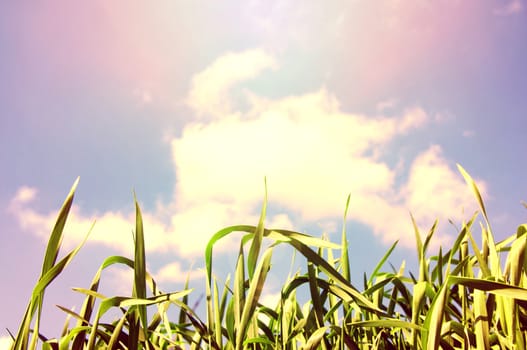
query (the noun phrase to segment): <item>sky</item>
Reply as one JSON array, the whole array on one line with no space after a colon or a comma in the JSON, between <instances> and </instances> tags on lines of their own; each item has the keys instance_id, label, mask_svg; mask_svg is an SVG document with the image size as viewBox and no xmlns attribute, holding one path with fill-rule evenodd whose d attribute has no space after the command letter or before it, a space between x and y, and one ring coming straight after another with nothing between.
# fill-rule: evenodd
<instances>
[{"instance_id":1,"label":"sky","mask_svg":"<svg viewBox=\"0 0 527 350\"><path fill-rule=\"evenodd\" d=\"M79 308L83 299L70 287L87 287L104 258L111 255L133 256L134 190L143 209L148 268L164 290L180 290L188 273L195 292L190 300L198 300L203 286L203 251L210 237L225 225L257 224L267 182L268 200L267 227L292 229L339 242L346 199L350 194L350 205L346 223L353 275L361 281L397 239L399 244L389 261L395 266L415 261L415 241L410 212L425 233L437 218L439 222L432 248L445 247L456 237L457 230L477 209L477 202L455 166L460 163L476 180L486 204L496 240L510 236L527 216L521 201L527 200L525 149L527 145L527 0L453 0L305 1L229 1L206 3L198 1L111 1L0 1L0 222L0 265L3 281L0 286L0 337L15 332L39 273L46 244L57 213L76 177L81 177L65 233L62 254L74 248L96 222L88 241L70 267L51 285L46 295L43 333L56 337L65 316L54 304ZM123 269L112 269L103 274L102 291L115 294L131 293L131 273ZM220 277L233 270L239 235L216 247L217 273ZM280 291L279 279L271 272L267 298ZM274 257L277 267L292 260L286 249Z\"/></svg>"}]
</instances>

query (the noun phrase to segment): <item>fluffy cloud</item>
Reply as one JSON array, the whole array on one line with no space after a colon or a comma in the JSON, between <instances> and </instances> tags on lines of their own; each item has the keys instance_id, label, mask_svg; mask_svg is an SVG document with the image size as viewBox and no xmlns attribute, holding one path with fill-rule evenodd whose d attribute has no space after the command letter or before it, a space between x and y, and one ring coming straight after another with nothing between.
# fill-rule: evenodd
<instances>
[{"instance_id":1,"label":"fluffy cloud","mask_svg":"<svg viewBox=\"0 0 527 350\"><path fill-rule=\"evenodd\" d=\"M13 342L11 338L7 336L4 336L0 337L0 350L7 350L11 349Z\"/></svg>"},{"instance_id":2,"label":"fluffy cloud","mask_svg":"<svg viewBox=\"0 0 527 350\"><path fill-rule=\"evenodd\" d=\"M423 109L414 106L393 117L352 114L342 110L337 98L325 88L306 94L275 99L268 99L250 92L245 93L247 110L243 112L235 109L229 92L235 84L254 77L264 69L274 65L274 58L260 49L236 54L231 53L219 58L209 67L194 77L188 100L196 115L195 120L186 125L180 136L171 139L172 157L176 179L172 202L144 214L147 252L173 252L183 257L202 255L207 242L216 231L228 225L257 222L264 191L263 180L267 177L270 205L284 210L268 217L267 226L303 229L310 224L340 220L346 195L351 192L350 218L365 223L382 241L390 243L399 238L402 245L413 247L414 236L408 212L412 212L422 227L429 227L437 217L442 222L436 243L450 240L445 224L449 218L459 219L463 206L474 202L460 176L442 154L440 146L434 145L419 151L416 158L403 160L411 167L390 166L383 158L387 150L394 154L394 141L435 121ZM133 213L108 212L98 216L90 242L109 245L127 253L133 252L131 234L134 223ZM11 209L23 227L45 238L49 234L41 229L52 227L55 214L41 214L31 208L31 201L35 196L34 189L22 188L12 200ZM74 207L68 229L77 242L90 226L92 219ZM158 272L161 279L168 279L180 273L178 264L168 266ZM228 243L221 249L232 249Z\"/></svg>"},{"instance_id":3,"label":"fluffy cloud","mask_svg":"<svg viewBox=\"0 0 527 350\"><path fill-rule=\"evenodd\" d=\"M379 154L384 146L398 134L405 133L411 128L421 126L426 120L426 116L421 109L410 110L399 118L371 118L343 113L339 108L336 98L323 89L317 92L276 101L268 101L257 103L249 114L255 118L237 115L228 117L212 123L197 123L187 126L182 136L172 142L174 162L178 179L176 189L181 210L213 198L240 207L254 206L260 201L262 190L260 185L264 176L268 177L272 200L301 213L304 219L314 220L340 213L345 193L384 193L392 187L394 174L388 166L367 153Z\"/></svg>"},{"instance_id":4,"label":"fluffy cloud","mask_svg":"<svg viewBox=\"0 0 527 350\"><path fill-rule=\"evenodd\" d=\"M440 224L436 232L434 243L436 245L449 242L452 238L452 230L447 225L449 220L459 223L470 216L477 209L473 198L464 181L458 173L452 170L438 145L434 145L421 153L414 159L410 167L407 182L396 191L394 196L381 197L374 193L370 197L352 198L352 215L364 223L372 227L375 234L380 236L384 242L389 243L399 239L403 246L414 247L414 232L409 215L409 211L413 215L422 233L426 233L437 218ZM480 191L485 192L486 188L484 182L480 182Z\"/></svg>"},{"instance_id":5,"label":"fluffy cloud","mask_svg":"<svg viewBox=\"0 0 527 350\"><path fill-rule=\"evenodd\" d=\"M274 58L261 50L256 49L238 53L231 53L223 55L216 60L207 68L193 77L190 91L187 103L194 109L198 117L209 116L221 118L232 112L232 100L229 94L235 84L255 77L264 69L275 66Z\"/></svg>"},{"instance_id":6,"label":"fluffy cloud","mask_svg":"<svg viewBox=\"0 0 527 350\"><path fill-rule=\"evenodd\" d=\"M164 266L158 270L155 274L155 280L160 283L173 282L184 283L188 278L189 280L202 279L205 275L203 270L198 270L194 269L186 270L182 268L181 263L177 262L173 262Z\"/></svg>"}]
</instances>

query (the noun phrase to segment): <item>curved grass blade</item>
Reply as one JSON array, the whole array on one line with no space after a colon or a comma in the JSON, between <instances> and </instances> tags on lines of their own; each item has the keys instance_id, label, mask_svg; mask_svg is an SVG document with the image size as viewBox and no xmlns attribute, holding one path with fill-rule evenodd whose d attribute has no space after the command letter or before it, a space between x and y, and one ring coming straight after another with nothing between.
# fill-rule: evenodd
<instances>
[{"instance_id":1,"label":"curved grass blade","mask_svg":"<svg viewBox=\"0 0 527 350\"><path fill-rule=\"evenodd\" d=\"M304 350L311 350L316 349L323 339L326 333L326 331L331 327L327 326L326 326L318 328L315 332L312 333L307 342L301 349Z\"/></svg>"},{"instance_id":2,"label":"curved grass blade","mask_svg":"<svg viewBox=\"0 0 527 350\"><path fill-rule=\"evenodd\" d=\"M327 274L330 279L334 280L336 284L350 296L354 300L360 305L379 315L385 315L384 311L378 309L376 305L366 298L354 287L339 273L320 256L308 247L295 239L292 239L290 244L294 247L312 263Z\"/></svg>"},{"instance_id":3,"label":"curved grass blade","mask_svg":"<svg viewBox=\"0 0 527 350\"><path fill-rule=\"evenodd\" d=\"M449 276L449 283L461 284L471 288L477 289L491 293L500 296L521 300L527 301L527 289L496 281L487 280L457 276Z\"/></svg>"},{"instance_id":4,"label":"curved grass blade","mask_svg":"<svg viewBox=\"0 0 527 350\"><path fill-rule=\"evenodd\" d=\"M378 263L374 269L374 270L368 280L368 286L371 286L373 282L373 279L377 276L379 271L393 251L398 243L398 241L396 241L385 254Z\"/></svg>"},{"instance_id":5,"label":"curved grass blade","mask_svg":"<svg viewBox=\"0 0 527 350\"><path fill-rule=\"evenodd\" d=\"M234 232L255 232L255 227L250 225L236 225L234 226L230 226L222 229L214 234L209 241L206 248L205 253L205 257L207 276L207 284L211 287L212 279L212 269L213 249L214 245L221 239L230 234Z\"/></svg>"},{"instance_id":6,"label":"curved grass blade","mask_svg":"<svg viewBox=\"0 0 527 350\"><path fill-rule=\"evenodd\" d=\"M116 264L120 264L128 267L134 269L135 264L134 261L126 257L120 256L110 256L104 260L95 275L92 281L89 290L94 293L85 292L85 290L81 288L73 288L73 290L79 291L87 295L86 299L84 300L83 305L79 314L81 317L77 323L76 328L88 325L92 315L96 298L101 297L97 292L99 287L102 271L111 266ZM73 342L72 349L82 349L86 340L86 332L79 332ZM146 272L145 278L154 295L161 293L157 289L156 283L148 272Z\"/></svg>"}]
</instances>

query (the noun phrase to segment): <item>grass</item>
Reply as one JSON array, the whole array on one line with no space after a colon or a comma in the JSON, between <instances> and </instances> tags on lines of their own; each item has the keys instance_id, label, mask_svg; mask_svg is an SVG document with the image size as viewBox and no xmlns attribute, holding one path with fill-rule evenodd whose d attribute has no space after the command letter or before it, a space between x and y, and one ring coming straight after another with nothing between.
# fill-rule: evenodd
<instances>
[{"instance_id":1,"label":"grass","mask_svg":"<svg viewBox=\"0 0 527 350\"><path fill-rule=\"evenodd\" d=\"M414 224L419 270L417 275L406 271L404 263L399 267L386 269L385 264L397 243L393 244L369 275L365 274L360 286L350 280L349 249L344 226L340 243L287 230L265 228L267 197L263 203L260 219L256 226L240 225L224 228L212 236L205 250L206 281L206 318L201 318L188 302L188 282L183 290L168 293L160 291L146 269L143 222L140 208L134 195L136 211L134 260L121 256L110 256L101 264L88 288L74 290L84 295L84 302L78 313L63 307L67 320L62 334L55 338L47 338L39 332L45 289L70 263L85 241L57 262L64 228L78 182L75 182L62 207L50 236L43 263L41 276L35 286L19 329L13 337L13 349L102 349L421 349L525 349L527 334L527 224L520 225L516 234L500 242L495 242L482 198L476 184L463 168L458 167L478 201L483 223L476 228L477 213L464 223L451 247L431 255L427 251L437 223L424 235ZM272 253L278 245L288 245L305 258L305 269L289 277L282 287L277 305L264 305L261 297L269 271L273 270ZM134 271L133 288L129 296L103 296L97 290L105 269L116 264L127 266ZM213 261L215 244L234 233L240 235L237 263L231 277L221 282L214 275ZM102 322L104 315L115 308L122 315L111 323ZM298 295L307 291L309 301L302 304ZM481 247L477 244L473 234L477 230L481 234ZM177 320L169 319L169 310L176 310ZM68 326L70 317L76 321L75 326Z\"/></svg>"}]
</instances>

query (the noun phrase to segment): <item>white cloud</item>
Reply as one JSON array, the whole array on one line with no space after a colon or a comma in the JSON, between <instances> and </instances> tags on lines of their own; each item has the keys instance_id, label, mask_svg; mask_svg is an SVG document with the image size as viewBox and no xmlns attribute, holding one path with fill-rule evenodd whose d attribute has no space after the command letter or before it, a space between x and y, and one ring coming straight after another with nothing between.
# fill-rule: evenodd
<instances>
[{"instance_id":1,"label":"white cloud","mask_svg":"<svg viewBox=\"0 0 527 350\"><path fill-rule=\"evenodd\" d=\"M1 338L0 336L0 350L10 350L13 343L11 337L6 336L2 336Z\"/></svg>"},{"instance_id":2,"label":"white cloud","mask_svg":"<svg viewBox=\"0 0 527 350\"><path fill-rule=\"evenodd\" d=\"M261 198L261 179L267 176L271 193L270 203L277 203L300 213L305 220L315 220L340 215L345 196L349 192L356 196L392 191L394 173L387 165L365 154L383 147L397 135L421 126L428 118L420 108L409 109L401 118L371 118L343 113L335 97L323 89L314 93L272 101L258 101L249 114L257 117L232 116L212 123L197 123L187 126L181 138L173 140L173 154L178 176L176 189L179 199L180 208L190 207L213 198L232 204L234 208L255 206Z\"/></svg>"},{"instance_id":3,"label":"white cloud","mask_svg":"<svg viewBox=\"0 0 527 350\"><path fill-rule=\"evenodd\" d=\"M450 167L439 146L435 145L419 155L412 164L408 181L402 190L402 194L405 199L407 205L422 228L428 228L436 218L440 220L441 225L436 235L441 243L448 241L448 236L445 232L449 218L459 223L464 219L469 218L477 209L475 200L461 176ZM486 184L478 180L479 188L482 193L486 192Z\"/></svg>"},{"instance_id":4,"label":"white cloud","mask_svg":"<svg viewBox=\"0 0 527 350\"><path fill-rule=\"evenodd\" d=\"M259 49L245 51L241 53L231 53L223 55L215 61L206 69L193 77L191 88L188 98L188 104L194 109L198 116L203 117L203 116L222 117L232 112L232 100L229 95L231 88L237 83L253 78L259 74L262 70L273 67L275 64L273 57Z\"/></svg>"},{"instance_id":5,"label":"white cloud","mask_svg":"<svg viewBox=\"0 0 527 350\"><path fill-rule=\"evenodd\" d=\"M81 241L89 231L93 223L96 222L89 236L89 243L99 243L114 247L127 255L134 254L133 233L135 229L135 218L133 214L126 215L119 212L106 212L99 216L96 220L82 213L78 206L73 205L70 212L64 232L64 244L66 248L70 249ZM44 214L38 212L31 207L31 201L20 202L12 199L9 210L17 219L22 228L47 241L57 218L58 212L54 211ZM167 228L155 217L145 212L143 219L148 223L145 227L145 243L147 251L165 251L170 248L165 244L167 236Z\"/></svg>"},{"instance_id":6,"label":"white cloud","mask_svg":"<svg viewBox=\"0 0 527 350\"><path fill-rule=\"evenodd\" d=\"M19 188L13 199L13 202L16 203L21 204L26 203L31 201L36 197L37 193L37 189L25 186Z\"/></svg>"},{"instance_id":7,"label":"white cloud","mask_svg":"<svg viewBox=\"0 0 527 350\"><path fill-rule=\"evenodd\" d=\"M271 293L265 293L260 296L259 303L260 303L265 306L275 309L279 303L281 298L281 292Z\"/></svg>"},{"instance_id":8,"label":"white cloud","mask_svg":"<svg viewBox=\"0 0 527 350\"><path fill-rule=\"evenodd\" d=\"M129 296L132 295L134 279L134 271L127 266L118 265L114 265L104 271L101 278L101 282L100 291L103 295L106 294L106 296L113 295ZM150 292L149 288L147 292Z\"/></svg>"},{"instance_id":9,"label":"white cloud","mask_svg":"<svg viewBox=\"0 0 527 350\"><path fill-rule=\"evenodd\" d=\"M399 126L400 133L404 133L408 130L423 126L429 118L424 110L418 107L414 107L406 110Z\"/></svg>"},{"instance_id":10,"label":"white cloud","mask_svg":"<svg viewBox=\"0 0 527 350\"><path fill-rule=\"evenodd\" d=\"M159 283L174 282L183 283L187 280L203 279L205 275L203 270L196 269L192 268L193 269L186 270L182 268L181 263L176 261L166 265L159 269L154 275L154 279Z\"/></svg>"},{"instance_id":11,"label":"white cloud","mask_svg":"<svg viewBox=\"0 0 527 350\"><path fill-rule=\"evenodd\" d=\"M274 59L259 49L238 54L226 54L193 78L189 101L196 113L196 119L185 126L180 136L171 140L172 160L176 177L175 189L171 203L144 213L147 252L172 252L182 257L201 256L210 237L219 229L234 224L256 224L264 191L263 180L267 176L270 205L286 210L268 217L267 226L304 230L310 224L323 223L326 228L333 219L340 221L346 196L351 193L350 217L369 226L378 237L389 244L399 238L401 245L413 247L414 237L408 212L412 212L422 227L429 227L435 218L442 219L437 242L449 240L445 226L446 220L461 213L461 206L474 203L460 176L443 156L439 145L423 149L414 160L404 160L411 167L405 171L400 165L392 167L381 157L394 140L418 129L434 118L418 107L409 108L400 115L389 118L347 113L341 109L338 99L326 89L300 95L271 100L253 93L246 94L249 110L245 112L233 109L229 92L235 83L255 77L261 70L274 64ZM89 241L109 245L128 254L133 251L131 233L134 228L134 213L107 212L100 216ZM46 239L48 233L40 230L53 227L54 214L39 214L29 206L35 194L26 187L16 195L11 207L22 226ZM78 242L90 226L92 219L75 207L68 230ZM158 272L166 279L179 266L173 265ZM395 180L407 173L409 178L401 184ZM229 250L232 246L226 242L218 250ZM202 118L203 113L213 116L211 120Z\"/></svg>"}]
</instances>

